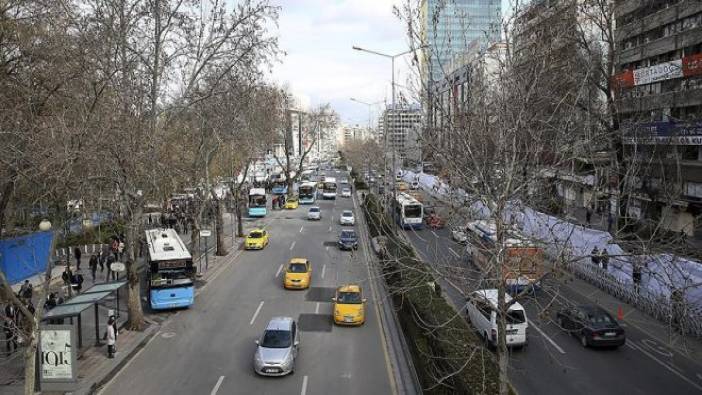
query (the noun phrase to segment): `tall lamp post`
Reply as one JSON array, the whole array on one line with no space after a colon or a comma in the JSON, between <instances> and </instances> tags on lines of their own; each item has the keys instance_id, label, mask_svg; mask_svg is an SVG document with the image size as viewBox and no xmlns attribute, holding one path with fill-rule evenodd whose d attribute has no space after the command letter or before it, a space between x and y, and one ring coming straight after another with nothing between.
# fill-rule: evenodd
<instances>
[{"instance_id":1,"label":"tall lamp post","mask_svg":"<svg viewBox=\"0 0 702 395\"><path fill-rule=\"evenodd\" d=\"M395 63L395 58L397 58L415 51L427 47L425 45L418 48L409 50L393 55L383 53L366 49L356 46L351 47L355 50L369 53L391 59L392 73L392 95L391 102L393 111L396 110L395 93L395 71L394 67ZM393 201L395 201L397 192L395 178L397 173L396 168L396 152L395 141L392 148L392 165ZM386 117L384 124L384 136L385 142L387 142L388 130L388 123ZM387 171L385 171L385 177L387 177Z\"/></svg>"}]
</instances>

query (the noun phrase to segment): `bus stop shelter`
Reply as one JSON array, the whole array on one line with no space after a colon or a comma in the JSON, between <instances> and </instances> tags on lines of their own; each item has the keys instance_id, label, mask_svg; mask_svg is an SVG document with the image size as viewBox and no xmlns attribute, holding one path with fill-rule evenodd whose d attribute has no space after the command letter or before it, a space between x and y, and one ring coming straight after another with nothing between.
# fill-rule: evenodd
<instances>
[{"instance_id":1,"label":"bus stop shelter","mask_svg":"<svg viewBox=\"0 0 702 395\"><path fill-rule=\"evenodd\" d=\"M95 284L81 293L76 295L45 313L42 321L49 321L62 320L68 318L73 325L73 319L77 318L78 347L82 349L82 340L83 338L81 313L92 307L94 308L96 346L101 346L99 332L99 304L114 292L116 296L116 311L119 312L119 291L123 286L127 284L127 281L119 281L117 282Z\"/></svg>"}]
</instances>

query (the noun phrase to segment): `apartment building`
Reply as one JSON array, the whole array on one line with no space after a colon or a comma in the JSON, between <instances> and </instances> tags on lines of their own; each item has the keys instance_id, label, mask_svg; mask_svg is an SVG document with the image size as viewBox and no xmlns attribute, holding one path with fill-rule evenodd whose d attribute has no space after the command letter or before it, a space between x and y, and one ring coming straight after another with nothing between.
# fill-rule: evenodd
<instances>
[{"instance_id":1,"label":"apartment building","mask_svg":"<svg viewBox=\"0 0 702 395\"><path fill-rule=\"evenodd\" d=\"M657 223L671 231L693 235L700 227L698 218L702 213L702 0L618 0L616 4L616 70L614 89L628 173L627 184L632 191L626 214L632 219Z\"/></svg>"}]
</instances>

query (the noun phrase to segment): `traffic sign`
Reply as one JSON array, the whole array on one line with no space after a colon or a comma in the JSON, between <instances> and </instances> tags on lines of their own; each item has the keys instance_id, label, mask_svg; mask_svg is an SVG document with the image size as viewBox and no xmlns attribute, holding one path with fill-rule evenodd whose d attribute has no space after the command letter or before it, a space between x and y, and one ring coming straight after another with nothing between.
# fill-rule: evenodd
<instances>
[{"instance_id":1,"label":"traffic sign","mask_svg":"<svg viewBox=\"0 0 702 395\"><path fill-rule=\"evenodd\" d=\"M211 235L211 231L209 230L200 230L200 236L203 237L210 237Z\"/></svg>"}]
</instances>

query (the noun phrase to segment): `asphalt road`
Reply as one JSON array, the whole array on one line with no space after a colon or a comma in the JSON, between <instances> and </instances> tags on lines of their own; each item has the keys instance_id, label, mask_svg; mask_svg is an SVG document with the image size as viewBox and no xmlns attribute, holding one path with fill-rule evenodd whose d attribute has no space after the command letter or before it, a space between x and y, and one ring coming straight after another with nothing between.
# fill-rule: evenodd
<instances>
[{"instance_id":1,"label":"asphalt road","mask_svg":"<svg viewBox=\"0 0 702 395\"><path fill-rule=\"evenodd\" d=\"M161 329L158 335L102 389L101 394L341 394L392 394L388 365L368 281L368 271L360 253L340 252L335 245L340 226L337 221L341 210L353 207L351 199L338 197L335 201L317 201L323 212L323 219L318 222L306 221L307 205L294 210L272 211L263 219L247 222L246 229L265 225L271 236L270 245L261 251L245 251L206 284L197 295L195 305L174 315ZM275 316L291 316L297 319L303 336L294 375L278 378L258 377L253 370L254 341L259 338L268 320ZM331 301L335 287L348 282L360 282L369 301L366 312L367 322L361 327L337 327L332 324ZM287 291L282 288L281 267L293 257L307 257L313 265L312 289L303 291Z\"/></svg>"},{"instance_id":2,"label":"asphalt road","mask_svg":"<svg viewBox=\"0 0 702 395\"><path fill-rule=\"evenodd\" d=\"M629 394L702 394L702 361L694 361L664 346L658 341L638 328L635 322L624 321L628 344L616 350L583 348L575 337L570 336L561 330L553 320L555 312L564 304L597 303L578 291L579 279L567 284L551 278L543 291L520 302L525 307L530 325L528 332L528 347L512 350L510 364L510 379L520 394L562 394L566 393ZM449 228L438 230L405 231L407 236L425 261L429 262L445 275L452 284L443 281L442 289L456 306L464 306L465 298L455 287L463 291L480 289L480 273L463 256L463 246L451 240Z\"/></svg>"}]
</instances>

